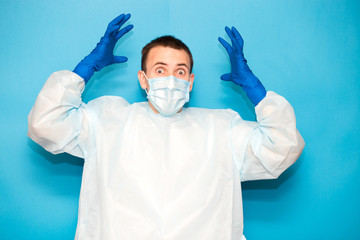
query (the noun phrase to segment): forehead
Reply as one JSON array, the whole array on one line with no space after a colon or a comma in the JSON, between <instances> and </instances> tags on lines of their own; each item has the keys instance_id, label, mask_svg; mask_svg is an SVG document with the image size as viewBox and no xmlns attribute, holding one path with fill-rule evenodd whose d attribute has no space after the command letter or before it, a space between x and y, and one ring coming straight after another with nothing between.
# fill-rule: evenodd
<instances>
[{"instance_id":1,"label":"forehead","mask_svg":"<svg viewBox=\"0 0 360 240\"><path fill-rule=\"evenodd\" d=\"M169 47L160 46L156 46L150 50L147 57L147 61L146 63L147 67L151 68L152 66L158 62L163 62L169 65L176 65L180 63L185 63L189 68L190 66L190 58L185 50L181 49L176 49Z\"/></svg>"}]
</instances>

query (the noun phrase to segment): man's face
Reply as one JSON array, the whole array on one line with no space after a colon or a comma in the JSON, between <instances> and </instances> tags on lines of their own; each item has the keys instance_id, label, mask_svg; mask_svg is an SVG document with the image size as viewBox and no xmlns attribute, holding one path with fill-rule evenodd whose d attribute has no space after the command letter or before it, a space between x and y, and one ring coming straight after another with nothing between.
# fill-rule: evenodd
<instances>
[{"instance_id":1,"label":"man's face","mask_svg":"<svg viewBox=\"0 0 360 240\"><path fill-rule=\"evenodd\" d=\"M190 82L190 87L189 91L191 92L194 78L194 74L190 73L190 59L186 51L182 49L180 50L168 47L158 46L151 49L148 54L146 61L146 76L149 78L153 78L164 77L173 75L177 78L185 80ZM142 89L149 89L148 81L146 79L142 71L138 71L138 76Z\"/></svg>"}]
</instances>

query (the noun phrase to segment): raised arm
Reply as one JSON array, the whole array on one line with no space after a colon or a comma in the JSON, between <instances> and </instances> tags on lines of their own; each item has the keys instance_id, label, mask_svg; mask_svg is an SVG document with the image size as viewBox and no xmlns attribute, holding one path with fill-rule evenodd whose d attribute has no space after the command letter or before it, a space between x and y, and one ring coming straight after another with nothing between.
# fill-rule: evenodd
<instances>
[{"instance_id":1,"label":"raised arm","mask_svg":"<svg viewBox=\"0 0 360 240\"><path fill-rule=\"evenodd\" d=\"M241 177L241 181L276 178L298 159L304 147L304 141L296 127L296 120L294 111L290 104L282 97L271 91L267 92L257 77L253 74L248 65L243 53L243 40L239 33L234 27L230 28L226 27L225 30L231 40L232 46L223 39L219 38L220 43L224 46L229 55L231 64L231 72L221 76L221 80L232 81L242 87L251 101L254 103L257 118L257 122L251 122L242 120L239 116L234 119L232 123L232 136L231 140L233 148L233 155Z\"/></svg>"},{"instance_id":2,"label":"raised arm","mask_svg":"<svg viewBox=\"0 0 360 240\"><path fill-rule=\"evenodd\" d=\"M122 29L121 26L130 18L130 14L125 15L121 14L110 23L107 28L105 34L92 52L77 65L73 72L69 71L61 71L53 73L48 79L40 92L32 109L28 117L28 136L47 150L55 154L63 152L67 152L78 157L86 157L91 149L91 130L90 126L92 121L96 116L92 116L89 106L83 103L81 97L86 82L90 79L94 72L114 63L119 63L127 61L127 57L117 56L113 56L113 50L116 43L122 36L133 28L131 24Z\"/></svg>"}]
</instances>

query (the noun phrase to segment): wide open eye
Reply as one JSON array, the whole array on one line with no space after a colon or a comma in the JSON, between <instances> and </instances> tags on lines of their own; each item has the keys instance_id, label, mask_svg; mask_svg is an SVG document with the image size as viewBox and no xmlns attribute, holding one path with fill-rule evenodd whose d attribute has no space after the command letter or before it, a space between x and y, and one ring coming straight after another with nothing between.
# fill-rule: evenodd
<instances>
[{"instance_id":1,"label":"wide open eye","mask_svg":"<svg viewBox=\"0 0 360 240\"><path fill-rule=\"evenodd\" d=\"M180 69L176 72L180 75L185 75L185 71L181 69Z\"/></svg>"},{"instance_id":2,"label":"wide open eye","mask_svg":"<svg viewBox=\"0 0 360 240\"><path fill-rule=\"evenodd\" d=\"M164 70L160 68L156 69L156 71L159 75L160 74L164 73Z\"/></svg>"}]
</instances>

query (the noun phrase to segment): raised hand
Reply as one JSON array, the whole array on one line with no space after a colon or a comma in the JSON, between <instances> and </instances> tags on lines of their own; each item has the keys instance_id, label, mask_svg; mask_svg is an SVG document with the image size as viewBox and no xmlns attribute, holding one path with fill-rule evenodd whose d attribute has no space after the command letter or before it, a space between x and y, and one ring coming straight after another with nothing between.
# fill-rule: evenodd
<instances>
[{"instance_id":1,"label":"raised hand","mask_svg":"<svg viewBox=\"0 0 360 240\"><path fill-rule=\"evenodd\" d=\"M121 14L110 22L104 35L93 51L80 62L75 68L73 72L77 74L81 77L87 82L91 77L95 71L99 71L103 68L109 65L116 63L122 63L127 61L127 57L123 56L114 56L113 53L114 48L117 42L121 37L132 29L134 25L129 25L121 29L121 28L128 20L132 16L129 14Z\"/></svg>"},{"instance_id":2,"label":"raised hand","mask_svg":"<svg viewBox=\"0 0 360 240\"><path fill-rule=\"evenodd\" d=\"M243 48L244 42L241 36L235 27L230 28L225 26L225 30L231 41L231 45L221 37L218 38L219 42L223 45L227 52L229 56L231 64L231 72L229 73L223 74L220 78L225 81L232 81L242 87L251 101L256 105L264 98L266 94L266 90L257 77L253 74L248 65L243 53Z\"/></svg>"}]
</instances>

